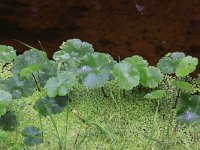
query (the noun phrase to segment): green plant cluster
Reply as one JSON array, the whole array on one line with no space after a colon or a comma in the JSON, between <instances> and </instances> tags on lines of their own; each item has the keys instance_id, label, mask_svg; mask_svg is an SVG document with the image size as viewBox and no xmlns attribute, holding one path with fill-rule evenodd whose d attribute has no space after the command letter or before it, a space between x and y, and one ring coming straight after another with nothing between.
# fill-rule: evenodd
<instances>
[{"instance_id":1,"label":"green plant cluster","mask_svg":"<svg viewBox=\"0 0 200 150\"><path fill-rule=\"evenodd\" d=\"M56 141L59 149L66 149L67 145L67 135L61 135L60 127L56 122L56 116L64 113L65 119L63 129L67 132L69 114L72 112L83 124L89 128L93 127L100 130L112 144L115 148L115 141L111 135L100 125L90 120L85 119L71 106L74 100L73 95L78 95L82 94L87 99L98 99L96 90L100 89L104 99L111 100L118 111L123 111L119 101L137 93L146 101L156 102L154 122L162 108L166 111L161 103L169 104L167 110L173 111L175 115L167 118L173 122L170 118L175 118L175 124L179 124L194 125L199 123L200 117L200 111L199 78L195 79L190 79L189 74L193 72L198 64L198 59L180 52L173 52L160 59L157 66L149 66L148 62L140 56L136 55L117 62L108 54L95 52L91 44L82 41L78 39L69 39L60 46L60 50L53 54L53 60L49 60L46 53L30 46L26 44L30 49L21 55L16 55L15 51L11 46L0 45L0 63L2 64L0 78L1 89L0 92L0 127L5 130L11 130L24 137L23 145L36 146L45 143L45 131L43 125L44 117L48 117L51 125L55 132ZM19 110L25 107L30 109L26 113L34 114L38 116L39 123L25 126L21 130L19 126L21 119L16 119L23 114L19 115ZM31 95L32 102L17 103ZM11 116L13 124L8 129L9 120ZM113 91L112 88L117 86L117 92ZM95 94L87 96L92 90ZM35 119L28 117L29 121L24 118L28 122ZM153 136L154 128L149 136ZM18 114L12 111L14 107ZM114 83L113 87L106 86ZM83 94L86 89L87 97ZM99 101L94 105L100 105ZM174 130L170 136L174 136ZM100 108L99 113L103 115ZM176 130L176 125L173 129ZM29 105L33 108L27 107Z\"/></svg>"}]
</instances>

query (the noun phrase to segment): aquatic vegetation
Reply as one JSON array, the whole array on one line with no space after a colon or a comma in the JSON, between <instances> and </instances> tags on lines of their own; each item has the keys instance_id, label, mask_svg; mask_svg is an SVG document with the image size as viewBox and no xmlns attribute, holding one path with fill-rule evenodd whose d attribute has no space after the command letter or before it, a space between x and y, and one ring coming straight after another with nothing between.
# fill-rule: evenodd
<instances>
[{"instance_id":1,"label":"aquatic vegetation","mask_svg":"<svg viewBox=\"0 0 200 150\"><path fill-rule=\"evenodd\" d=\"M184 149L190 146L194 149L199 147L198 143L200 139L197 135L200 118L200 82L199 78L193 78L188 75L196 69L198 63L198 59L179 52L170 53L159 60L157 66L150 66L148 62L140 56L136 55L125 59L119 62L115 61L109 54L95 52L91 44L82 41L78 39L69 39L60 46L60 50L53 55L53 60L49 60L45 52L34 48L26 44L31 49L20 55L16 55L15 51L12 47L6 46L0 46L0 56L2 56L0 76L0 140L0 149L15 148L19 149L33 147L40 149L94 149L100 147L103 149L132 149L153 149L153 147L158 149L175 148Z\"/></svg>"}]
</instances>

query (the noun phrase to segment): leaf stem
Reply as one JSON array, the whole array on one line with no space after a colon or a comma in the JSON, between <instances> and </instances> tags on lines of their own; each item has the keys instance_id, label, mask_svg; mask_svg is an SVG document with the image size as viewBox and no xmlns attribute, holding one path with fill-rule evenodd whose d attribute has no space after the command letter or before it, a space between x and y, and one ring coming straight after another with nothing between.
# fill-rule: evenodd
<instances>
[{"instance_id":1,"label":"leaf stem","mask_svg":"<svg viewBox=\"0 0 200 150\"><path fill-rule=\"evenodd\" d=\"M104 87L101 87L102 92L104 96L104 97L108 97L106 94Z\"/></svg>"},{"instance_id":2,"label":"leaf stem","mask_svg":"<svg viewBox=\"0 0 200 150\"><path fill-rule=\"evenodd\" d=\"M39 115L39 119L40 125L42 132L42 142L44 138L43 129L41 117L41 115Z\"/></svg>"},{"instance_id":3,"label":"leaf stem","mask_svg":"<svg viewBox=\"0 0 200 150\"><path fill-rule=\"evenodd\" d=\"M126 96L126 92L124 88L123 90L123 98L127 97Z\"/></svg>"},{"instance_id":4,"label":"leaf stem","mask_svg":"<svg viewBox=\"0 0 200 150\"><path fill-rule=\"evenodd\" d=\"M41 91L38 81L36 79L35 75L32 73L33 78L36 85L38 91Z\"/></svg>"},{"instance_id":5,"label":"leaf stem","mask_svg":"<svg viewBox=\"0 0 200 150\"><path fill-rule=\"evenodd\" d=\"M60 137L56 123L51 113L49 114L50 118L51 122L52 122L54 127L56 131L59 142L58 145L59 143L59 149L61 150L62 148L62 141Z\"/></svg>"}]
</instances>

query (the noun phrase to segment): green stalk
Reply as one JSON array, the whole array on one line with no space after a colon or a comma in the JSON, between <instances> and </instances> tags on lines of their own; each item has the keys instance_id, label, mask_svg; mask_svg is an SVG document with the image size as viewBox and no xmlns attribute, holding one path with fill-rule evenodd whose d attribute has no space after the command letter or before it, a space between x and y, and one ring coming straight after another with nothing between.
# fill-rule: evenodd
<instances>
[{"instance_id":1,"label":"green stalk","mask_svg":"<svg viewBox=\"0 0 200 150\"><path fill-rule=\"evenodd\" d=\"M41 91L38 81L36 79L35 75L32 73L33 78L36 85L38 91Z\"/></svg>"},{"instance_id":2,"label":"green stalk","mask_svg":"<svg viewBox=\"0 0 200 150\"><path fill-rule=\"evenodd\" d=\"M60 137L56 123L51 113L49 114L50 118L51 122L52 122L54 127L56 131L59 142L59 149L62 150L62 141Z\"/></svg>"},{"instance_id":3,"label":"green stalk","mask_svg":"<svg viewBox=\"0 0 200 150\"><path fill-rule=\"evenodd\" d=\"M67 107L65 115L65 121L66 125L65 130L65 149L68 149L66 148L67 146L67 140L68 126L68 120L69 116L70 104L67 104Z\"/></svg>"},{"instance_id":4,"label":"green stalk","mask_svg":"<svg viewBox=\"0 0 200 150\"><path fill-rule=\"evenodd\" d=\"M106 94L104 87L101 87L102 92L104 96L104 97L108 97Z\"/></svg>"},{"instance_id":5,"label":"green stalk","mask_svg":"<svg viewBox=\"0 0 200 150\"><path fill-rule=\"evenodd\" d=\"M42 132L42 142L44 138L43 130L44 132L42 124L41 115L39 115L39 119L40 125Z\"/></svg>"},{"instance_id":6,"label":"green stalk","mask_svg":"<svg viewBox=\"0 0 200 150\"><path fill-rule=\"evenodd\" d=\"M63 62L62 61L58 63L57 70L57 74L58 74L61 68Z\"/></svg>"},{"instance_id":7,"label":"green stalk","mask_svg":"<svg viewBox=\"0 0 200 150\"><path fill-rule=\"evenodd\" d=\"M123 90L123 98L127 97L126 96L126 92L124 88Z\"/></svg>"}]
</instances>

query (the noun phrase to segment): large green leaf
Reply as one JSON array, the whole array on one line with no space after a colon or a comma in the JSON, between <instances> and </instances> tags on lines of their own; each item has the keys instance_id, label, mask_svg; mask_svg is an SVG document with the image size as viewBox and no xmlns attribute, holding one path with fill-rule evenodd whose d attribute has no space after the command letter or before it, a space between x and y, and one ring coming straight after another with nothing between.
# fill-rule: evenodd
<instances>
[{"instance_id":1,"label":"large green leaf","mask_svg":"<svg viewBox=\"0 0 200 150\"><path fill-rule=\"evenodd\" d=\"M82 66L80 70L79 71L79 76L83 84L84 85L89 88L102 87L109 79L110 75L110 71L113 66L114 62L111 56L107 54L99 53L95 53L97 52L90 54L85 56L82 60L81 65Z\"/></svg>"},{"instance_id":2,"label":"large green leaf","mask_svg":"<svg viewBox=\"0 0 200 150\"><path fill-rule=\"evenodd\" d=\"M161 73L160 69L157 68L152 66L148 66L150 67L145 67L140 69L140 83L145 87L153 88L157 87L160 82L162 81L163 77L162 73Z\"/></svg>"},{"instance_id":3,"label":"large green leaf","mask_svg":"<svg viewBox=\"0 0 200 150\"><path fill-rule=\"evenodd\" d=\"M183 58L180 62L176 70L176 76L181 77L187 76L188 75L194 71L195 71L196 67L198 64L198 59L190 56L186 56L188 57Z\"/></svg>"},{"instance_id":4,"label":"large green leaf","mask_svg":"<svg viewBox=\"0 0 200 150\"><path fill-rule=\"evenodd\" d=\"M29 96L35 91L36 87L34 81L28 78L23 78L22 80L19 76L15 75L11 77L10 77L3 81L3 83L2 88L7 91L11 92L12 94L13 99L16 99L21 97L24 96L24 97Z\"/></svg>"},{"instance_id":5,"label":"large green leaf","mask_svg":"<svg viewBox=\"0 0 200 150\"><path fill-rule=\"evenodd\" d=\"M0 45L0 62L6 64L4 63L9 63L13 61L16 57L16 53L14 49L12 48L14 47L4 45Z\"/></svg>"},{"instance_id":6,"label":"large green leaf","mask_svg":"<svg viewBox=\"0 0 200 150\"><path fill-rule=\"evenodd\" d=\"M34 107L39 113L39 114L43 116L47 116L51 114L55 114L60 113L64 110L64 106L66 106L67 102L67 97L65 96L56 96L58 97L50 98L47 97L37 100Z\"/></svg>"},{"instance_id":7,"label":"large green leaf","mask_svg":"<svg viewBox=\"0 0 200 150\"><path fill-rule=\"evenodd\" d=\"M27 79L25 79L32 83L33 78L31 77L30 77L27 75L30 75L31 73L35 73L37 72L39 74L36 74L37 78L37 80L39 80L40 85L43 86L45 85L47 80L51 77L55 76L56 72L56 64L48 59L46 53L35 49L30 49L32 50L26 51L22 54L24 55L18 55L16 59L15 59L13 63L13 67L11 68L11 72L16 76L20 75L19 74L24 77L25 76L27 76ZM28 83L27 81L26 83Z\"/></svg>"},{"instance_id":8,"label":"large green leaf","mask_svg":"<svg viewBox=\"0 0 200 150\"><path fill-rule=\"evenodd\" d=\"M121 89L130 90L134 87L136 87L139 83L139 81L140 79L138 70L131 65L131 64L123 62L116 64L113 70L113 74L118 84Z\"/></svg>"},{"instance_id":9,"label":"large green leaf","mask_svg":"<svg viewBox=\"0 0 200 150\"><path fill-rule=\"evenodd\" d=\"M33 146L39 144L43 142L42 137L42 133L38 127L32 126L27 126L27 128L26 126L22 132L23 137L24 135L24 142L26 145Z\"/></svg>"},{"instance_id":10,"label":"large green leaf","mask_svg":"<svg viewBox=\"0 0 200 150\"><path fill-rule=\"evenodd\" d=\"M176 70L180 62L185 56L185 54L181 52L174 52L172 53L168 53L166 56L159 60L158 65L157 63L157 67L164 73L169 74L175 73Z\"/></svg>"},{"instance_id":11,"label":"large green leaf","mask_svg":"<svg viewBox=\"0 0 200 150\"><path fill-rule=\"evenodd\" d=\"M44 87L45 91L46 90L49 97L54 97L58 95L59 96L65 96L69 91L72 86L76 83L76 79L74 74L71 72L63 72L59 74L55 77L53 77L49 79Z\"/></svg>"},{"instance_id":12,"label":"large green leaf","mask_svg":"<svg viewBox=\"0 0 200 150\"><path fill-rule=\"evenodd\" d=\"M194 89L192 84L188 83L189 82L180 81L172 80L171 83L172 85L182 90L190 92L191 91Z\"/></svg>"},{"instance_id":13,"label":"large green leaf","mask_svg":"<svg viewBox=\"0 0 200 150\"><path fill-rule=\"evenodd\" d=\"M144 98L149 99L159 99L163 98L166 94L166 91L162 90L154 90L156 91L152 91L152 92L145 95Z\"/></svg>"},{"instance_id":14,"label":"large green leaf","mask_svg":"<svg viewBox=\"0 0 200 150\"><path fill-rule=\"evenodd\" d=\"M35 64L28 65L27 67L23 68L20 72L20 76L23 77L29 76L34 73L39 71L41 69L41 65L39 63L35 63Z\"/></svg>"},{"instance_id":15,"label":"large green leaf","mask_svg":"<svg viewBox=\"0 0 200 150\"><path fill-rule=\"evenodd\" d=\"M70 56L71 57L82 57L87 54L94 52L94 50L91 44L90 44L86 42L82 42L81 40L77 39L71 39L69 40L65 41L67 42L62 42L64 43L60 46L61 50L66 51Z\"/></svg>"}]
</instances>

